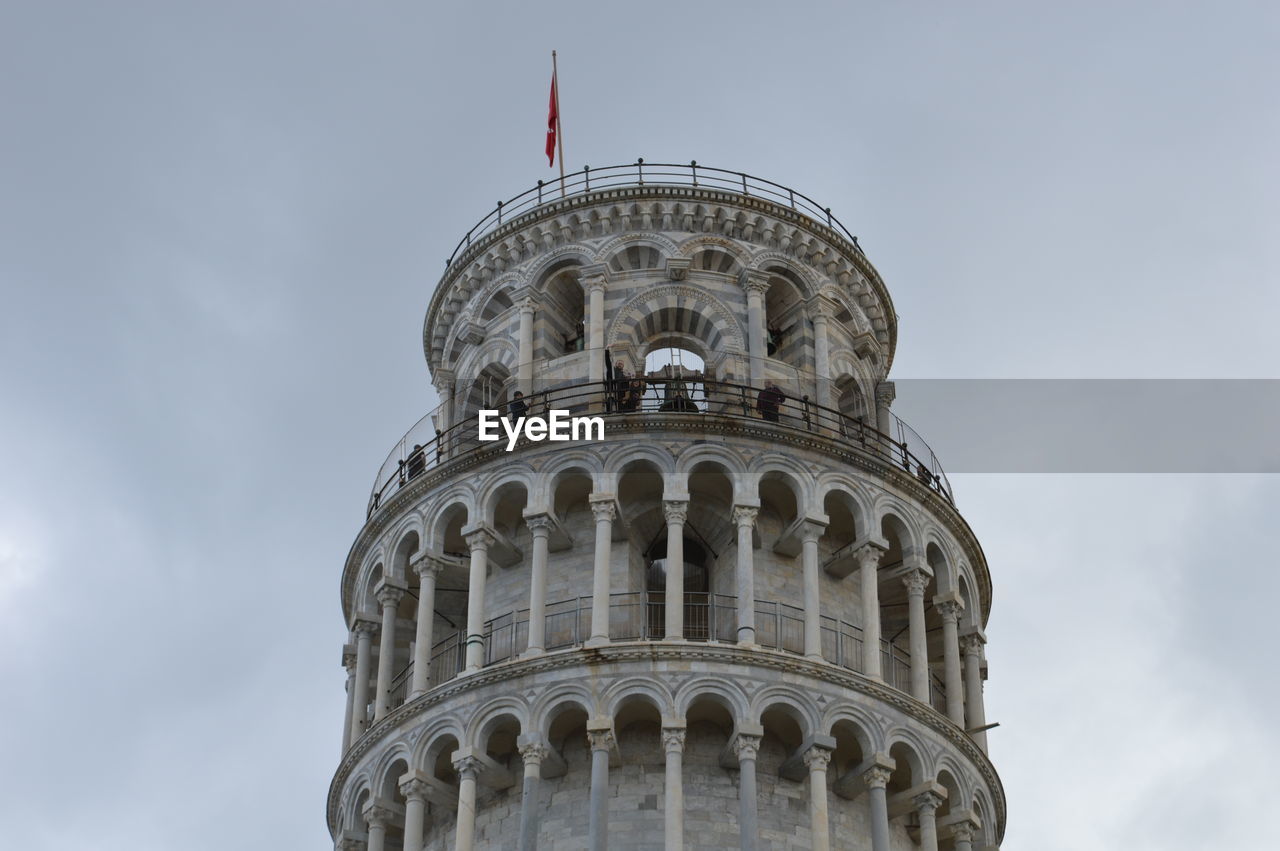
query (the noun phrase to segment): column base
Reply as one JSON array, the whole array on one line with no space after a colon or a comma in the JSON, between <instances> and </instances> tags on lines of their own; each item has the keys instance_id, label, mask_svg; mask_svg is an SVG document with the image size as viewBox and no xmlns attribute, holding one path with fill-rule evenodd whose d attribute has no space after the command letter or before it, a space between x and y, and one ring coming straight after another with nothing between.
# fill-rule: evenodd
<instances>
[{"instance_id":1,"label":"column base","mask_svg":"<svg viewBox=\"0 0 1280 851\"><path fill-rule=\"evenodd\" d=\"M606 636L592 636L586 640L583 645L584 648L594 648L609 645L612 641Z\"/></svg>"},{"instance_id":2,"label":"column base","mask_svg":"<svg viewBox=\"0 0 1280 851\"><path fill-rule=\"evenodd\" d=\"M543 655L546 653L545 649L538 647L530 647L520 655L520 658L525 659Z\"/></svg>"},{"instance_id":3,"label":"column base","mask_svg":"<svg viewBox=\"0 0 1280 851\"><path fill-rule=\"evenodd\" d=\"M805 654L804 659L815 662L826 662L825 658L820 654Z\"/></svg>"}]
</instances>

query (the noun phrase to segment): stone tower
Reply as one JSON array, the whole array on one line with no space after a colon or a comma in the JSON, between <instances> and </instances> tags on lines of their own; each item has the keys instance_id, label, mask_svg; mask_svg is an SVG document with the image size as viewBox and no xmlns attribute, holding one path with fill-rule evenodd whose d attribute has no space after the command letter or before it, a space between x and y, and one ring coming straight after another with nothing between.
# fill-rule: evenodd
<instances>
[{"instance_id":1,"label":"stone tower","mask_svg":"<svg viewBox=\"0 0 1280 851\"><path fill-rule=\"evenodd\" d=\"M408 432L383 467L342 575L347 705L340 762L328 798L328 824L339 849L783 849L996 849L1006 824L1004 791L985 751L983 628L992 602L990 578L980 545L955 506L947 479L926 444L890 412L897 323L889 292L853 237L829 211L796 191L740 172L639 163L576 173L502 203L461 239L431 299L424 326L425 355L442 404ZM489 410L513 422L546 419L551 411L602 418L602 439L552 442L527 432L514 446L479 440L479 412Z\"/></svg>"}]
</instances>

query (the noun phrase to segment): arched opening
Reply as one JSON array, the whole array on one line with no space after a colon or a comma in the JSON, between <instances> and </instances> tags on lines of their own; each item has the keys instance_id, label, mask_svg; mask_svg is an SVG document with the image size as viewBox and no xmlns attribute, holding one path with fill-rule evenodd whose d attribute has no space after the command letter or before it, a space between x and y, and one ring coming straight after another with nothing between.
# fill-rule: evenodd
<instances>
[{"instance_id":1,"label":"arched opening","mask_svg":"<svg viewBox=\"0 0 1280 851\"><path fill-rule=\"evenodd\" d=\"M683 413L694 413L706 410L705 359L692 349L672 344L664 344L651 349L646 356L644 371L647 383L652 390L646 394L641 409L648 411Z\"/></svg>"},{"instance_id":2,"label":"arched opening","mask_svg":"<svg viewBox=\"0 0 1280 851\"><path fill-rule=\"evenodd\" d=\"M710 591L709 553L693 535L685 534L682 538L683 555L684 637L693 640L707 640L711 637L708 606ZM645 554L648 567L646 571L646 588L648 621L647 629L649 640L658 640L664 637L665 630L667 577L670 566L667 559L668 539L665 530L653 543Z\"/></svg>"},{"instance_id":3,"label":"arched opening","mask_svg":"<svg viewBox=\"0 0 1280 851\"><path fill-rule=\"evenodd\" d=\"M805 343L803 301L803 286L794 273L784 269L772 269L770 273L770 284L765 296L766 352L767 356L799 368L805 364Z\"/></svg>"},{"instance_id":4,"label":"arched opening","mask_svg":"<svg viewBox=\"0 0 1280 851\"><path fill-rule=\"evenodd\" d=\"M511 381L511 375L506 366L498 363L491 363L482 369L469 388L464 405L463 419L474 417L479 410L493 410L504 409L508 399L508 386Z\"/></svg>"},{"instance_id":5,"label":"arched opening","mask_svg":"<svg viewBox=\"0 0 1280 851\"><path fill-rule=\"evenodd\" d=\"M835 386L836 405L841 414L849 420L869 426L875 426L874 418L856 377L849 375L837 379ZM848 425L842 424L846 429Z\"/></svg>"},{"instance_id":6,"label":"arched opening","mask_svg":"<svg viewBox=\"0 0 1280 851\"><path fill-rule=\"evenodd\" d=\"M585 301L583 289L577 278L577 267L572 265L553 272L545 284L545 297L541 306L540 318L545 330L546 338L543 346L539 346L539 340L535 340L536 356L552 358L583 351L585 346Z\"/></svg>"},{"instance_id":7,"label":"arched opening","mask_svg":"<svg viewBox=\"0 0 1280 851\"><path fill-rule=\"evenodd\" d=\"M433 646L430 652L430 683L443 683L460 673L463 668L465 645L465 628L468 604L469 572L469 549L461 533L469 518L467 510L461 503L454 503L441 512L437 521L435 538L445 558L445 566L437 578L433 630Z\"/></svg>"},{"instance_id":8,"label":"arched opening","mask_svg":"<svg viewBox=\"0 0 1280 851\"><path fill-rule=\"evenodd\" d=\"M911 693L911 662L909 646L909 606L907 590L901 580L881 581L878 594L881 612L881 656L882 672L886 682L904 692ZM911 535L904 522L894 514L886 514L881 521L881 536L889 546L881 558L877 576L882 578L900 574L894 569L902 566L905 552L911 545Z\"/></svg>"}]
</instances>

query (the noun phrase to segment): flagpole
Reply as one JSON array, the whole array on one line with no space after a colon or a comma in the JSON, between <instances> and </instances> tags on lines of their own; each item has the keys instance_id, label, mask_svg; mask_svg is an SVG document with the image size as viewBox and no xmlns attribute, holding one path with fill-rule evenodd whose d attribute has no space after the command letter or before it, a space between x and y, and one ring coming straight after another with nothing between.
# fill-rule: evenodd
<instances>
[{"instance_id":1,"label":"flagpole","mask_svg":"<svg viewBox=\"0 0 1280 851\"><path fill-rule=\"evenodd\" d=\"M560 185L562 197L565 197L565 179L563 145L563 135L560 117L561 106L558 91L558 80L557 57L556 51L552 50L553 64L553 87L555 91L556 109L556 133L560 171Z\"/></svg>"}]
</instances>

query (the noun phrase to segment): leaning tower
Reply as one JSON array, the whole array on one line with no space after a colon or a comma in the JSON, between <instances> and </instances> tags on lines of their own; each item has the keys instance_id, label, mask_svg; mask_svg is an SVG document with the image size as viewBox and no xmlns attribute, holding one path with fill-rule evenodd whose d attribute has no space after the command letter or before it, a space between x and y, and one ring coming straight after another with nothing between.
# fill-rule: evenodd
<instances>
[{"instance_id":1,"label":"leaning tower","mask_svg":"<svg viewBox=\"0 0 1280 851\"><path fill-rule=\"evenodd\" d=\"M327 801L328 825L339 849L844 849L997 849L1006 823L1004 791L986 752L984 632L992 591L982 548L956 507L947 478L926 443L891 412L897 321L889 292L857 242L831 212L797 191L738 171L638 163L583 171L501 203L460 240L425 313L424 351L441 404L408 431L381 469L342 575L347 704L341 758ZM531 426L513 442L480 440L481 411L527 427L553 413L599 418L603 431L590 440L543 441Z\"/></svg>"}]
</instances>

